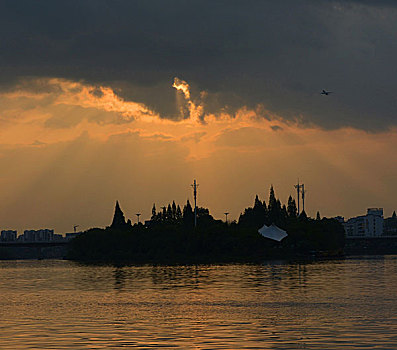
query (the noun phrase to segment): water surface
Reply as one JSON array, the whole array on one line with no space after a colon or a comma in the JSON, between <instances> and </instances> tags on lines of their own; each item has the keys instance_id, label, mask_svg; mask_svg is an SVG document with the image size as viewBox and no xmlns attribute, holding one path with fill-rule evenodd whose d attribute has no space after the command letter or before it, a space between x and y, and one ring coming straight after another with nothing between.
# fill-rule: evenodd
<instances>
[{"instance_id":1,"label":"water surface","mask_svg":"<svg viewBox=\"0 0 397 350\"><path fill-rule=\"evenodd\" d=\"M0 261L0 349L117 349L121 348L184 349L397 349L397 256L378 256L301 264L274 261L261 265L142 266L136 267L86 266L67 261L46 260L38 261Z\"/></svg>"}]
</instances>

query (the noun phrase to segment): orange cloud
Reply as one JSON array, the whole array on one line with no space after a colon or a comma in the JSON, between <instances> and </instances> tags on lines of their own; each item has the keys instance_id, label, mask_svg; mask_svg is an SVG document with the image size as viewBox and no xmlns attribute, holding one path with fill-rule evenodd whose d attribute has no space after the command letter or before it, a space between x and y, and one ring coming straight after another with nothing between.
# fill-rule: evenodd
<instances>
[{"instance_id":1,"label":"orange cloud","mask_svg":"<svg viewBox=\"0 0 397 350\"><path fill-rule=\"evenodd\" d=\"M273 114L262 106L252 109L242 106L234 116L224 112L217 115L204 114L200 100L192 102L189 84L175 79L174 86L188 103L189 117L175 121L162 118L143 104L124 100L110 88L53 78L26 82L12 91L0 94L0 164L2 171L0 182L7 207L0 210L0 221L11 227L21 214L33 223L49 215L59 220L47 224L54 225L60 221L59 230L66 230L76 215L86 227L105 224L104 218L115 198L122 199L127 212L142 211L147 217L153 201L164 204L173 199L181 203L190 195L190 182L195 177L200 182L199 203L208 206L217 217L222 217L226 209L235 219L244 207L250 204L256 192L265 198L268 187L273 182L282 201L294 193L293 184L299 176L308 188L307 200L308 212L319 209L323 215L358 215L371 205L393 209L390 193L396 193L397 169L393 162L397 141L397 129L372 134L350 128L328 131L312 125L303 127L299 120L287 123L281 116ZM74 210L76 201L99 215L80 214ZM37 210L29 214L32 206L25 203L27 197L37 202ZM58 213L71 212L62 218Z\"/></svg>"}]
</instances>

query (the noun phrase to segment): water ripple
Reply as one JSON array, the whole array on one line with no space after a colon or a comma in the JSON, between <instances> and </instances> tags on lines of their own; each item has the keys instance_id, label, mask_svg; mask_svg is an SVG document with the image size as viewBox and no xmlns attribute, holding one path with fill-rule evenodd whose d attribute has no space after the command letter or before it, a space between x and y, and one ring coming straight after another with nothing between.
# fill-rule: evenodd
<instances>
[{"instance_id":1,"label":"water ripple","mask_svg":"<svg viewBox=\"0 0 397 350\"><path fill-rule=\"evenodd\" d=\"M85 266L66 261L0 261L0 271L1 349L114 349L125 348L154 349L397 349L397 256L384 257L358 257L352 259L301 264L282 262L268 263L260 265L144 266L115 267L111 266Z\"/></svg>"}]
</instances>

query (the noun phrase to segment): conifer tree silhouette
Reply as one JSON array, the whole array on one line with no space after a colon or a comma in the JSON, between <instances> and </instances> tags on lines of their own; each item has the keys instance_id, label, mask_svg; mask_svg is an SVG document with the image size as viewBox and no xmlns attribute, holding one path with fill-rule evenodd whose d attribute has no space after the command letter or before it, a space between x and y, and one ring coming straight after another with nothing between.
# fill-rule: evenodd
<instances>
[{"instance_id":1,"label":"conifer tree silhouette","mask_svg":"<svg viewBox=\"0 0 397 350\"><path fill-rule=\"evenodd\" d=\"M176 218L176 209L177 211L176 205L174 200L172 203L172 219L175 220Z\"/></svg>"},{"instance_id":2,"label":"conifer tree silhouette","mask_svg":"<svg viewBox=\"0 0 397 350\"><path fill-rule=\"evenodd\" d=\"M120 202L116 201L115 210L113 219L112 223L110 227L113 228L119 229L121 228L125 228L127 225L124 215L119 205L119 203Z\"/></svg>"},{"instance_id":3,"label":"conifer tree silhouette","mask_svg":"<svg viewBox=\"0 0 397 350\"><path fill-rule=\"evenodd\" d=\"M187 202L183 210L183 221L185 225L189 227L193 225L194 223L194 216L192 207L188 199Z\"/></svg>"},{"instance_id":4,"label":"conifer tree silhouette","mask_svg":"<svg viewBox=\"0 0 397 350\"><path fill-rule=\"evenodd\" d=\"M182 218L182 212L180 207L178 203L176 211L176 218L179 223Z\"/></svg>"},{"instance_id":5,"label":"conifer tree silhouette","mask_svg":"<svg viewBox=\"0 0 397 350\"><path fill-rule=\"evenodd\" d=\"M287 209L288 217L291 218L296 218L297 216L297 209L295 200L290 195L288 199Z\"/></svg>"}]
</instances>

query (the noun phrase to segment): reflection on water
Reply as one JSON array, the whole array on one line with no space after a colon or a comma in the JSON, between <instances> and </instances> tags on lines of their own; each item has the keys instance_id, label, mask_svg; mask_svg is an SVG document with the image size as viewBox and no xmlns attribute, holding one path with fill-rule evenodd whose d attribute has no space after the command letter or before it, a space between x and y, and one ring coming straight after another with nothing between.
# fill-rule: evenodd
<instances>
[{"instance_id":1,"label":"reflection on water","mask_svg":"<svg viewBox=\"0 0 397 350\"><path fill-rule=\"evenodd\" d=\"M0 261L0 305L1 349L111 349L122 348L239 349L397 349L397 256L371 257L301 264L278 261L257 265L144 266L134 267L86 266L66 261Z\"/></svg>"}]
</instances>

